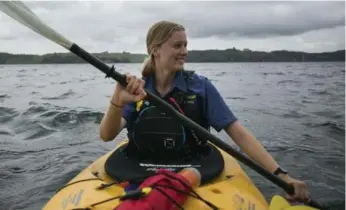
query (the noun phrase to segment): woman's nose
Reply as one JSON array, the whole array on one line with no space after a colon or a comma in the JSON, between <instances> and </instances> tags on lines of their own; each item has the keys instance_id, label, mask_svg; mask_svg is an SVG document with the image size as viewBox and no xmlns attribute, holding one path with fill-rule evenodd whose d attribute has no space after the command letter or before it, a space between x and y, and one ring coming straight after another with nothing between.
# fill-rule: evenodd
<instances>
[{"instance_id":1,"label":"woman's nose","mask_svg":"<svg viewBox=\"0 0 346 210\"><path fill-rule=\"evenodd\" d=\"M187 55L188 51L186 47L182 47L181 53L184 55Z\"/></svg>"}]
</instances>

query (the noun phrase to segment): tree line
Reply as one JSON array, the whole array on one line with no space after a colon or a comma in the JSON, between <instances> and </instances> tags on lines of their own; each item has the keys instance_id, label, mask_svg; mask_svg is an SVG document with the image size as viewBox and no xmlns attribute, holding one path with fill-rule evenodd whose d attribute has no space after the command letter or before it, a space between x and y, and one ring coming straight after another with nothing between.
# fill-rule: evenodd
<instances>
[{"instance_id":1,"label":"tree line","mask_svg":"<svg viewBox=\"0 0 346 210\"><path fill-rule=\"evenodd\" d=\"M332 52L310 53L305 52L281 50L268 52L260 51L254 51L247 49L241 50L234 48L230 49L220 50L192 50L188 52L187 62L324 62L345 61L345 50L340 50ZM22 54L12 54L3 52L2 54L0 51L0 64L62 64L85 63L85 61L72 53L51 53L42 55ZM145 54L133 54L128 52L116 53L103 52L101 53L92 53L98 58L108 63L141 63L147 55Z\"/></svg>"}]
</instances>

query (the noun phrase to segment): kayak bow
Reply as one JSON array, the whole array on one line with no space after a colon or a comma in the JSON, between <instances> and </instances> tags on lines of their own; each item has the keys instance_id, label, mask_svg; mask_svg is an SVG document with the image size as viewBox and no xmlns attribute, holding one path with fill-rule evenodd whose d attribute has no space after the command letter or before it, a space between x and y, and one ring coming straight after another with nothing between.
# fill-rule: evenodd
<instances>
[{"instance_id":1,"label":"kayak bow","mask_svg":"<svg viewBox=\"0 0 346 210\"><path fill-rule=\"evenodd\" d=\"M234 158L222 150L216 147L221 153L224 160L224 169L221 174L211 181L194 189L197 194L210 203L219 209L228 210L238 210L242 209L251 210L318 210L314 208L302 205L292 206L282 197L278 195L274 196L269 205L265 198L245 172ZM66 185L59 190L44 206L43 210L63 210L67 209L72 210L82 209L97 210L116 209L120 204L119 196L123 195L125 190L123 184L115 182L105 171L105 163L119 148L126 144L127 139L118 145L115 149L102 156L82 171ZM208 210L213 209L200 200L194 197L188 196L182 207L187 210L191 209Z\"/></svg>"}]
</instances>

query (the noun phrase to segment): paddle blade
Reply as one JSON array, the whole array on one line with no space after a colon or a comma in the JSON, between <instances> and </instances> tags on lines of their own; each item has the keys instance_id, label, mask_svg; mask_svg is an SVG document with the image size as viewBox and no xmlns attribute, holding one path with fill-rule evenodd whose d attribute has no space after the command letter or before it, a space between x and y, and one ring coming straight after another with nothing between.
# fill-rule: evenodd
<instances>
[{"instance_id":1,"label":"paddle blade","mask_svg":"<svg viewBox=\"0 0 346 210\"><path fill-rule=\"evenodd\" d=\"M39 34L56 43L62 46L67 49L70 49L73 43L68 40L60 34L55 31L51 28L43 23L25 4L20 1L0 1L0 11L1 11L9 16L15 20L16 20L34 31Z\"/></svg>"}]
</instances>

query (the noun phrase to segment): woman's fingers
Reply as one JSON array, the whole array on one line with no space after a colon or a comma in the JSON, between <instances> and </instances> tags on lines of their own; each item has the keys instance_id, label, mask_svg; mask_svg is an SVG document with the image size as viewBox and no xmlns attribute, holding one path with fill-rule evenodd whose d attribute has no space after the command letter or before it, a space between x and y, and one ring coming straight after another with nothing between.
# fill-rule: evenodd
<instances>
[{"instance_id":1,"label":"woman's fingers","mask_svg":"<svg viewBox=\"0 0 346 210\"><path fill-rule=\"evenodd\" d=\"M131 75L131 76L128 77L130 78L127 86L126 89L130 94L134 94L135 87L134 87L137 80L136 81L136 76Z\"/></svg>"},{"instance_id":2,"label":"woman's fingers","mask_svg":"<svg viewBox=\"0 0 346 210\"><path fill-rule=\"evenodd\" d=\"M144 80L141 79L137 81L140 81L138 82L138 86L135 92L137 94L141 94L144 90Z\"/></svg>"},{"instance_id":3,"label":"woman's fingers","mask_svg":"<svg viewBox=\"0 0 346 210\"><path fill-rule=\"evenodd\" d=\"M127 102L128 100L133 101L137 101L141 100L146 97L146 93L144 90L145 81L141 79L136 77L135 75L131 75L130 73L125 73L127 85L125 89L124 90L126 94L125 93L124 97Z\"/></svg>"},{"instance_id":4,"label":"woman's fingers","mask_svg":"<svg viewBox=\"0 0 346 210\"><path fill-rule=\"evenodd\" d=\"M293 184L295 191L295 193L293 197L294 200L303 201L308 201L309 199L309 192L308 192L306 184L302 182L297 182L293 183Z\"/></svg>"}]
</instances>

